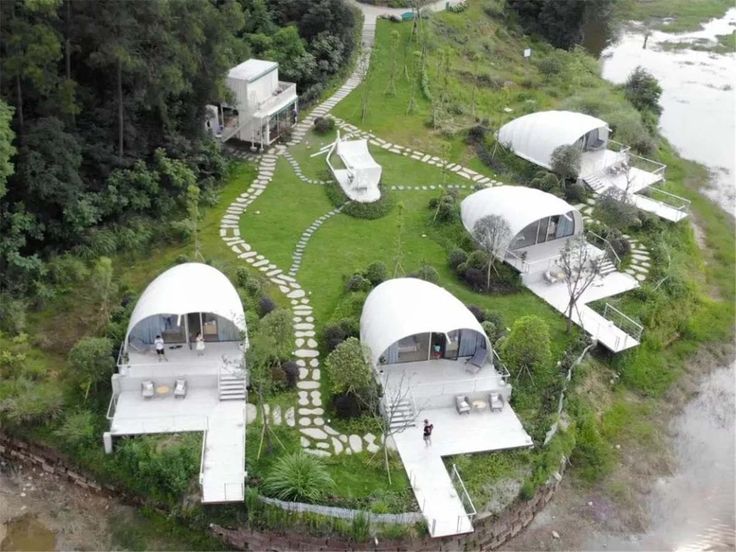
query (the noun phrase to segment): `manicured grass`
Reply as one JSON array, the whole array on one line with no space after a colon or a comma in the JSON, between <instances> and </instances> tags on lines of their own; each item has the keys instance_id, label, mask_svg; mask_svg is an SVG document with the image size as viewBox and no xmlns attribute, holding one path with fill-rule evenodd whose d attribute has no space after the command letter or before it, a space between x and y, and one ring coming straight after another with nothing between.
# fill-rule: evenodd
<instances>
[{"instance_id":1,"label":"manicured grass","mask_svg":"<svg viewBox=\"0 0 736 552\"><path fill-rule=\"evenodd\" d=\"M681 32L699 30L703 24L714 18L722 17L728 9L734 7L733 1L729 0L630 0L622 3L618 10L621 18L631 20L644 21L649 27L659 30L674 32Z\"/></svg>"},{"instance_id":2,"label":"manicured grass","mask_svg":"<svg viewBox=\"0 0 736 552\"><path fill-rule=\"evenodd\" d=\"M249 208L245 216L241 217L241 235L259 252L263 254L280 268L287 271L292 262L292 254L301 234L320 216L325 214L333 208L321 186L312 184L307 184L298 179L291 168L285 160L280 159L277 164L273 179L264 192Z\"/></svg>"}]
</instances>

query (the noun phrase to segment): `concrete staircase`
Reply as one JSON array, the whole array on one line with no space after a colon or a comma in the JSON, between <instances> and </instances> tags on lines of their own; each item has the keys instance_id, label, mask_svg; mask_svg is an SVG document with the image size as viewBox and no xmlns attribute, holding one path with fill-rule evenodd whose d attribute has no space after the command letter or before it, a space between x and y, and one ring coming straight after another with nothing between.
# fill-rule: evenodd
<instances>
[{"instance_id":1,"label":"concrete staircase","mask_svg":"<svg viewBox=\"0 0 736 552\"><path fill-rule=\"evenodd\" d=\"M585 183L597 194L603 194L609 185L596 175L594 174L590 174L583 177L582 178Z\"/></svg>"},{"instance_id":2,"label":"concrete staircase","mask_svg":"<svg viewBox=\"0 0 736 552\"><path fill-rule=\"evenodd\" d=\"M617 269L613 262L606 255L601 262L601 268L600 275L604 277L612 273L617 271Z\"/></svg>"},{"instance_id":3,"label":"concrete staircase","mask_svg":"<svg viewBox=\"0 0 736 552\"><path fill-rule=\"evenodd\" d=\"M246 398L246 384L244 374L222 372L219 377L218 386L219 400L222 401L235 400L244 401Z\"/></svg>"},{"instance_id":4,"label":"concrete staircase","mask_svg":"<svg viewBox=\"0 0 736 552\"><path fill-rule=\"evenodd\" d=\"M387 408L387 417L391 431L403 429L407 427L412 427L416 425L416 412L412 401L408 398L402 398L397 401Z\"/></svg>"}]
</instances>

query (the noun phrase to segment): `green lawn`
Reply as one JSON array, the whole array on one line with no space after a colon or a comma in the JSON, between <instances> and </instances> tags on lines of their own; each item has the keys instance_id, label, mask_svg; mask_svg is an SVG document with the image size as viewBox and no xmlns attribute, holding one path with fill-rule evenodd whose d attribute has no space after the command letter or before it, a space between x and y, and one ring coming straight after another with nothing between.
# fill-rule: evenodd
<instances>
[{"instance_id":1,"label":"green lawn","mask_svg":"<svg viewBox=\"0 0 736 552\"><path fill-rule=\"evenodd\" d=\"M722 17L728 9L734 7L733 0L627 0L618 7L619 17L622 19L644 21L650 28L671 32L695 31L701 28L702 24L714 18Z\"/></svg>"}]
</instances>

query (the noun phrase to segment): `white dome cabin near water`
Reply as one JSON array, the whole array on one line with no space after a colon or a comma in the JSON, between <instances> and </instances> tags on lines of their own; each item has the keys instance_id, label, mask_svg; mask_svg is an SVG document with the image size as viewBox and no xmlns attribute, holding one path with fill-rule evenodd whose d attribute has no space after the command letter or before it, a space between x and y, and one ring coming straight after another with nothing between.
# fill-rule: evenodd
<instances>
[{"instance_id":1,"label":"white dome cabin near water","mask_svg":"<svg viewBox=\"0 0 736 552\"><path fill-rule=\"evenodd\" d=\"M575 146L581 153L580 179L596 194L601 194L610 188L614 188L627 195L638 208L675 223L686 217L689 201L653 186L663 181L667 165L633 154L630 147L610 139L611 131L607 122L592 116L578 112L553 110L533 113L521 116L502 126L497 134L498 142L512 151L518 156L551 171L553 151L562 146Z\"/></svg>"},{"instance_id":2,"label":"white dome cabin near water","mask_svg":"<svg viewBox=\"0 0 736 552\"><path fill-rule=\"evenodd\" d=\"M461 202L461 216L464 227L472 235L477 222L487 216L499 216L505 220L510 231L508 238L496 252L496 257L517 269L525 286L560 312L566 315L570 296L561 259L568 240L584 234L582 214L567 202L550 193L522 186L499 186L476 191ZM601 344L615 353L639 345L642 327L609 305L602 316L586 304L638 288L639 284L636 278L619 271L620 260L608 242L599 236L590 234L603 249L585 241L584 250L588 259L600 265L600 272L578 300L571 319ZM605 316L609 312L615 315L615 321Z\"/></svg>"},{"instance_id":3,"label":"white dome cabin near water","mask_svg":"<svg viewBox=\"0 0 736 552\"><path fill-rule=\"evenodd\" d=\"M541 263L545 263L551 258L556 258L567 239L583 233L583 219L580 212L564 200L554 195L537 189L520 186L499 186L476 191L461 202L461 217L464 227L472 235L475 224L482 218L494 215L499 216L507 222L510 232L506 242L498 253L499 258L525 273L539 269Z\"/></svg>"},{"instance_id":4,"label":"white dome cabin near water","mask_svg":"<svg viewBox=\"0 0 736 552\"><path fill-rule=\"evenodd\" d=\"M471 519L455 489L442 460L444 456L531 446L532 442L509 404L511 392L507 371L494 357L491 344L477 319L463 303L445 289L426 281L414 278L399 278L382 282L367 296L360 319L360 340L370 351L369 360L384 391L382 409L431 535L437 537L473 531ZM422 436L422 419L427 419L433 424L432 447L425 446Z\"/></svg>"},{"instance_id":5,"label":"white dome cabin near water","mask_svg":"<svg viewBox=\"0 0 736 552\"><path fill-rule=\"evenodd\" d=\"M114 436L204 431L200 480L203 502L243 501L244 495L246 371L244 354L248 345L244 311L238 292L225 275L211 266L200 263L183 263L159 275L142 293L132 313L118 360L118 372L112 376L112 396L107 414L111 429L104 434L105 450L112 453ZM163 346L157 344L158 337L163 340Z\"/></svg>"}]
</instances>

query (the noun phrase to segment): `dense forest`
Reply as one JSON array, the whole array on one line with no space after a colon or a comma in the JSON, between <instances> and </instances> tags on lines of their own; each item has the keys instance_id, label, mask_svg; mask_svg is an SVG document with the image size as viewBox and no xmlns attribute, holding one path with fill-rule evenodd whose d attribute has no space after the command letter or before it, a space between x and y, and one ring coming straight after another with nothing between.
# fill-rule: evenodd
<instances>
[{"instance_id":1,"label":"dense forest","mask_svg":"<svg viewBox=\"0 0 736 552\"><path fill-rule=\"evenodd\" d=\"M187 196L213 203L217 185L227 166L218 146L205 137L202 126L205 105L226 99L224 76L229 68L252 56L279 61L281 78L297 82L302 104L318 96L325 82L345 64L354 49L355 14L340 0L171 0L151 2L123 2L115 0L7 0L0 3L0 292L0 322L12 316L12 297L52 294L48 261L63 252L90 258L143 246L182 231L183 226L175 224L178 212L184 213Z\"/></svg>"}]
</instances>

